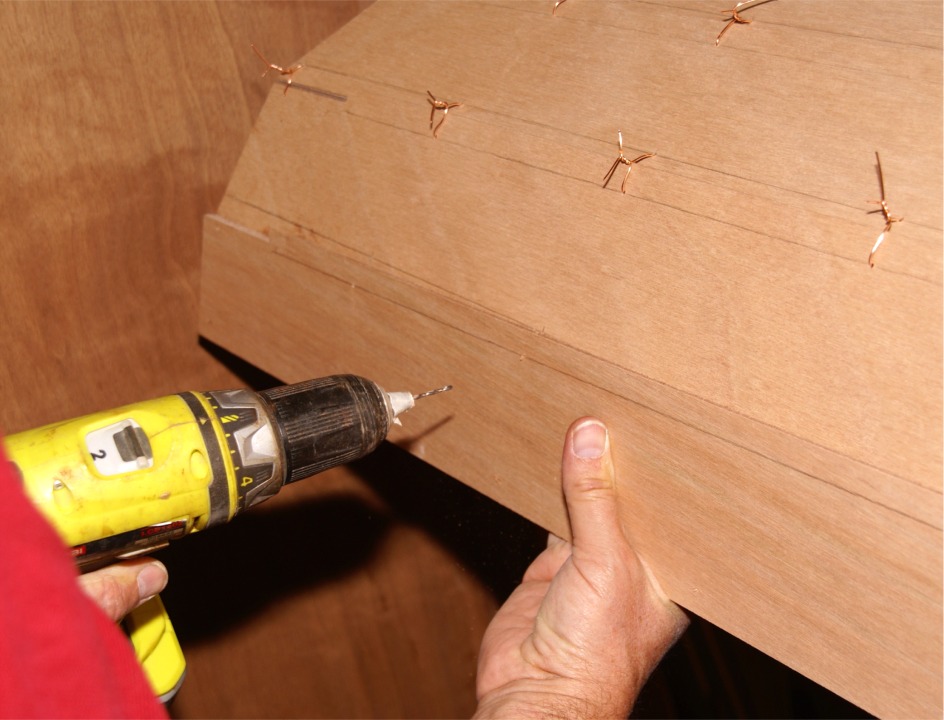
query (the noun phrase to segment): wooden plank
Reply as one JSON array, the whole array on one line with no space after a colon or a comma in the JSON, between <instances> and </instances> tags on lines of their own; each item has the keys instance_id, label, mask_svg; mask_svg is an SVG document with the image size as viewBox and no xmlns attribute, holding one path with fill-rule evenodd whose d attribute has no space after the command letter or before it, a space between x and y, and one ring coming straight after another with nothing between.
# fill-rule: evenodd
<instances>
[{"instance_id":1,"label":"wooden plank","mask_svg":"<svg viewBox=\"0 0 944 720\"><path fill-rule=\"evenodd\" d=\"M714 46L718 18L714 5L573 2L555 19L546 3L379 3L307 56L295 82L341 95L272 91L219 209L205 226L202 333L287 380L329 371L361 371L390 386L453 382L461 391L410 418L420 429L410 450L550 529L565 530L555 470L559 431L583 411L602 415L626 443L620 465L640 473L623 479L627 520L636 541L678 601L875 713L941 714L942 204L940 43L907 30L940 27L939 4L846 3L844 13L826 14L813 3L769 3L756 10L757 23ZM883 222L865 201L878 195L874 151L881 151L889 203L907 222L896 225L872 270L865 261ZM616 153L619 127L631 152L659 152L634 168L626 195L599 186ZM465 105L450 112L437 141L430 132L425 90ZM875 88L896 87L893 112Z\"/></svg>"},{"instance_id":2,"label":"wooden plank","mask_svg":"<svg viewBox=\"0 0 944 720\"><path fill-rule=\"evenodd\" d=\"M556 532L566 532L557 475L558 436L574 413L599 413L613 426L619 446L618 467L633 469L622 477L629 532L679 602L865 707L926 708L940 679L933 661L939 647L933 628L940 614L940 530L931 511L922 520L718 437L716 427L696 428L676 418L688 415L683 401L654 410L622 374L600 372L586 356L570 359L580 376L545 364L547 349L532 358L533 332L400 280L323 249L299 272L300 260L312 245L271 231L267 238L210 218L205 235L206 277L203 332L262 367L278 367L287 379L348 370L380 379L390 387L453 381L461 391L446 401L417 408L396 438L405 448ZM844 458L816 458L823 465L834 462L839 475L863 478L863 487L879 489L896 479ZM231 322L229 298L236 294L256 308L238 326ZM306 308L303 332L288 307ZM790 442L799 455L816 455L820 449ZM939 496L929 492L923 501L940 508ZM837 598L855 598L854 608L837 603ZM253 342L260 332L269 334L271 343ZM890 495L909 492L899 484ZM294 256L292 245L306 247Z\"/></svg>"}]
</instances>

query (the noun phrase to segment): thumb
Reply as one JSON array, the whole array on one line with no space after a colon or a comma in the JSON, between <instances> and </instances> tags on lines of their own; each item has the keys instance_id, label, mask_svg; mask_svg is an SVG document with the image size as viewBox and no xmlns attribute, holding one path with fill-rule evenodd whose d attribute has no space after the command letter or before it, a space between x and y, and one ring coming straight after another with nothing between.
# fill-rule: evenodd
<instances>
[{"instance_id":1,"label":"thumb","mask_svg":"<svg viewBox=\"0 0 944 720\"><path fill-rule=\"evenodd\" d=\"M614 471L611 455L608 431L600 420L586 416L574 422L568 430L564 445L562 464L562 484L572 531L572 542L575 549L592 557L606 557L615 545L625 543L618 517Z\"/></svg>"}]
</instances>

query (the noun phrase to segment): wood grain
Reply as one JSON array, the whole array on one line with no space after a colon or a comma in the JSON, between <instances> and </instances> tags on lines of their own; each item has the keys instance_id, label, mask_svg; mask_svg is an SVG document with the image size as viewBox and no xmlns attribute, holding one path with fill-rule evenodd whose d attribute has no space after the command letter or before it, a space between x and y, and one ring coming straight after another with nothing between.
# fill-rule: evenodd
<instances>
[{"instance_id":1,"label":"wood grain","mask_svg":"<svg viewBox=\"0 0 944 720\"><path fill-rule=\"evenodd\" d=\"M390 386L454 383L459 392L410 416L412 451L548 528L566 529L556 478L557 437L571 419L587 411L604 417L625 445L620 451L627 522L636 541L676 600L875 713L941 714L941 455L942 451L941 62L939 4L846 3L835 14L810 3L769 3L752 11L755 24L734 28L717 49L718 13L705 3L567 3L553 19L546 3L382 3L306 56L297 82L343 95L344 102L304 92L272 92L219 209L206 223L201 332L271 372L293 379L335 370L360 371ZM889 203L907 221L895 227L873 270L865 261L882 224L865 201L879 196L874 151L881 151ZM616 129L622 129L628 152L658 152L633 170L626 196L601 182L616 153ZM451 111L436 141L430 132L425 91L465 105ZM252 299L253 313L235 315L226 303L236 293ZM887 109L881 88L893 86L896 103Z\"/></svg>"},{"instance_id":2,"label":"wood grain","mask_svg":"<svg viewBox=\"0 0 944 720\"><path fill-rule=\"evenodd\" d=\"M0 304L4 309L5 353L0 368L0 389L5 399L0 424L9 433L67 417L185 389L229 386L238 380L198 346L196 333L201 217L216 207L270 86L248 44L254 41L288 63L356 14L359 3L18 3L0 3L0 20L10 35L0 52L9 73L4 88L0 135L3 163L0 263Z\"/></svg>"}]
</instances>

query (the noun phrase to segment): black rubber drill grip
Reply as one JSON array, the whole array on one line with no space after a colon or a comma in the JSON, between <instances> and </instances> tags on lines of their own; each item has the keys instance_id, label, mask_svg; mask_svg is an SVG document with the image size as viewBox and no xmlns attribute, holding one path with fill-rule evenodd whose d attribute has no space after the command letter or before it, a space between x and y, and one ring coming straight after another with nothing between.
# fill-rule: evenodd
<instances>
[{"instance_id":1,"label":"black rubber drill grip","mask_svg":"<svg viewBox=\"0 0 944 720\"><path fill-rule=\"evenodd\" d=\"M355 375L336 375L271 389L260 393L275 420L286 460L285 483L290 483L306 478L335 466L354 461L373 451L388 434L389 423L385 394L374 382Z\"/></svg>"}]
</instances>

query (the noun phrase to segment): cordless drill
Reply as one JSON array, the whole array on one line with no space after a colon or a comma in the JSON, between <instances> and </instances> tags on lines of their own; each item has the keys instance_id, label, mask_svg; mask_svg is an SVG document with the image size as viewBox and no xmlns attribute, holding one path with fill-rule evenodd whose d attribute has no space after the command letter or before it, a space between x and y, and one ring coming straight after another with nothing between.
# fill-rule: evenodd
<instances>
[{"instance_id":1,"label":"cordless drill","mask_svg":"<svg viewBox=\"0 0 944 720\"><path fill-rule=\"evenodd\" d=\"M239 513L272 497L285 485L368 455L381 443L400 414L412 408L417 399L452 389L448 386L417 395L405 392L386 392L372 381L354 375L337 375L258 392L244 389L214 392L186 392L46 426L7 437L7 453L21 476L25 492L61 535L82 571L153 551L176 539L229 521ZM173 696L182 681L186 666L177 639L158 597L135 610L125 622L135 650L157 695L165 700Z\"/></svg>"}]
</instances>

